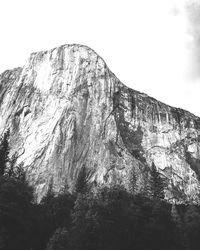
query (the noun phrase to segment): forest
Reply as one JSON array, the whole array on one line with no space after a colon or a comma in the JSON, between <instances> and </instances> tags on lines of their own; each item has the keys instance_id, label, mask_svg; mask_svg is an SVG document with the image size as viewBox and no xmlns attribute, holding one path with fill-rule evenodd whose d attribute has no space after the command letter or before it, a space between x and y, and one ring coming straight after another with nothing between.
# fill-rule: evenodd
<instances>
[{"instance_id":1,"label":"forest","mask_svg":"<svg viewBox=\"0 0 200 250\"><path fill-rule=\"evenodd\" d=\"M56 195L50 186L46 195L39 204L35 201L33 189L26 180L24 171L20 166L16 167L15 159L9 159L9 132L1 139L0 150L0 250L148 250L195 250L200 248L200 206L192 204L183 204L179 205L167 203L163 198L163 186L162 181L154 165L152 167L152 190L148 195L142 194L135 194L118 185L110 187L103 187L93 190L87 180L87 172L84 167L77 178L74 193L69 193L67 188L60 193Z\"/></svg>"}]
</instances>

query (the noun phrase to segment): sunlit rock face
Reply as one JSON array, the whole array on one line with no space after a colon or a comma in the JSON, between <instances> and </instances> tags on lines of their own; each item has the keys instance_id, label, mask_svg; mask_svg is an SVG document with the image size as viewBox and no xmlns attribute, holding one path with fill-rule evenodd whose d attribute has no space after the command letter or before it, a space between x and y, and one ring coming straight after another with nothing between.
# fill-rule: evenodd
<instances>
[{"instance_id":1,"label":"sunlit rock face","mask_svg":"<svg viewBox=\"0 0 200 250\"><path fill-rule=\"evenodd\" d=\"M75 45L65 45L54 49L31 54L24 67L6 71L0 75L0 135L3 135L8 128L10 129L10 138L11 156L15 155L17 159L16 164L21 164L26 172L27 179L34 187L38 201L46 193L51 183L55 192L59 192L67 186L72 190L80 170L84 165L88 170L88 181L94 184L93 186L118 184L123 185L129 190L131 185L135 187L135 192L145 192L145 187L148 183L151 166L153 161L165 181L165 197L168 201L185 202L197 201L199 194L200 166L200 119L186 111L168 106L144 94L131 89L122 84L108 68L104 61L91 49L85 46Z\"/></svg>"}]
</instances>

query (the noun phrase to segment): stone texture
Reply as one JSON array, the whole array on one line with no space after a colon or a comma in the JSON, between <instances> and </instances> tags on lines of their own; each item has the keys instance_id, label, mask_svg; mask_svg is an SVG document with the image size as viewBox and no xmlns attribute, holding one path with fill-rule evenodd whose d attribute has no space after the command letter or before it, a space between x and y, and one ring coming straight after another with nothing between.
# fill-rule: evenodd
<instances>
[{"instance_id":1,"label":"stone texture","mask_svg":"<svg viewBox=\"0 0 200 250\"><path fill-rule=\"evenodd\" d=\"M17 164L22 164L26 173L27 178L34 187L38 200L47 192L48 187L51 183L55 192L60 192L67 184L72 190L80 169L85 165L88 172L88 180L96 185L123 184L128 190L134 178L135 192L143 192L147 184L151 165L153 161L166 184L165 197L168 201L185 202L198 201L200 173L200 119L189 112L166 105L144 94L131 89L122 84L109 69L101 57L88 47L79 45L65 45L54 49L31 54L24 67L6 71L0 75L0 136L9 128L11 133L10 139L11 155L17 156Z\"/></svg>"}]
</instances>

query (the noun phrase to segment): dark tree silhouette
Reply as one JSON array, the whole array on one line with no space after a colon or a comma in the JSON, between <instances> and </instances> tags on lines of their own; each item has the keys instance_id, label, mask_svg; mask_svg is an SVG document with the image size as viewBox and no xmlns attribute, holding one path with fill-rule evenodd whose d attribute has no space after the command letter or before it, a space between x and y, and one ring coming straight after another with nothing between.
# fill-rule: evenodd
<instances>
[{"instance_id":1,"label":"dark tree silhouette","mask_svg":"<svg viewBox=\"0 0 200 250\"><path fill-rule=\"evenodd\" d=\"M32 188L25 183L21 181L3 175L0 179L0 244L2 247L0 249L11 250L18 249L25 250L30 249L30 246L32 234L32 228L33 222L32 224L31 216L33 196L33 192Z\"/></svg>"},{"instance_id":2,"label":"dark tree silhouette","mask_svg":"<svg viewBox=\"0 0 200 250\"><path fill-rule=\"evenodd\" d=\"M137 181L137 177L135 172L134 165L132 169L130 172L130 178L129 189L132 194L133 194L137 193L138 189Z\"/></svg>"},{"instance_id":3,"label":"dark tree silhouette","mask_svg":"<svg viewBox=\"0 0 200 250\"><path fill-rule=\"evenodd\" d=\"M38 206L39 207L37 219L37 224L38 232L35 247L38 250L43 250L46 246L48 241L48 249L56 249L55 247L59 245L59 239L64 240L62 237L63 234L60 231L56 232L56 228L65 228L67 231L71 224L71 209L73 208L75 199L73 195L66 191L59 194L53 193L53 184L51 180L47 194L43 198ZM60 246L61 246L65 243L61 243ZM52 237L53 233L55 235ZM57 249L62 249L61 247ZM51 239L49 242L50 237Z\"/></svg>"},{"instance_id":4,"label":"dark tree silhouette","mask_svg":"<svg viewBox=\"0 0 200 250\"><path fill-rule=\"evenodd\" d=\"M47 250L66 250L71 249L69 245L69 236L68 231L64 228L58 228L50 239L47 245Z\"/></svg>"},{"instance_id":5,"label":"dark tree silhouette","mask_svg":"<svg viewBox=\"0 0 200 250\"><path fill-rule=\"evenodd\" d=\"M189 249L194 250L195 250L199 249L200 245L200 236L199 238L200 232L200 215L198 210L196 206L194 205L189 205L184 215L185 231L185 236L188 242Z\"/></svg>"},{"instance_id":6,"label":"dark tree silhouette","mask_svg":"<svg viewBox=\"0 0 200 250\"><path fill-rule=\"evenodd\" d=\"M75 192L84 194L85 193L86 193L88 188L87 179L87 173L86 168L83 164L83 166L80 171L78 175L78 177L76 181L75 188Z\"/></svg>"},{"instance_id":7,"label":"dark tree silhouette","mask_svg":"<svg viewBox=\"0 0 200 250\"><path fill-rule=\"evenodd\" d=\"M151 168L151 179L150 179L152 190L152 197L158 199L164 199L164 183L161 177L160 176L159 172L158 172L154 163L153 161Z\"/></svg>"},{"instance_id":8,"label":"dark tree silhouette","mask_svg":"<svg viewBox=\"0 0 200 250\"><path fill-rule=\"evenodd\" d=\"M3 176L4 175L6 170L7 164L9 161L9 144L8 139L9 141L9 129L4 135L2 139L1 138L0 151L0 176Z\"/></svg>"}]
</instances>

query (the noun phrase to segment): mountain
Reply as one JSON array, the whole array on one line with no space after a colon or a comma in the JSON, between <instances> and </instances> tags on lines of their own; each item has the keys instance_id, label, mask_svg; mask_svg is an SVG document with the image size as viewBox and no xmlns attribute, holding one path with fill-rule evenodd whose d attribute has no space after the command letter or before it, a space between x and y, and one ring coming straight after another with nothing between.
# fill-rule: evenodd
<instances>
[{"instance_id":1,"label":"mountain","mask_svg":"<svg viewBox=\"0 0 200 250\"><path fill-rule=\"evenodd\" d=\"M87 171L87 180L95 185L106 185L119 184L125 186L129 191L132 187L135 192L145 192L150 182L150 176L153 163L165 184L165 199L172 202L186 202L199 201L200 165L200 118L184 110L169 106L152 98L147 95L126 87L109 69L103 59L88 47L79 45L65 45L48 51L43 51L31 54L24 67L5 71L0 76L0 133L1 137L10 128L10 157L14 156L17 158L16 165L21 165L25 171L27 179L34 187L39 201L47 191L50 184L55 192L59 192L67 186L72 190L81 169L85 167Z\"/></svg>"}]
</instances>

